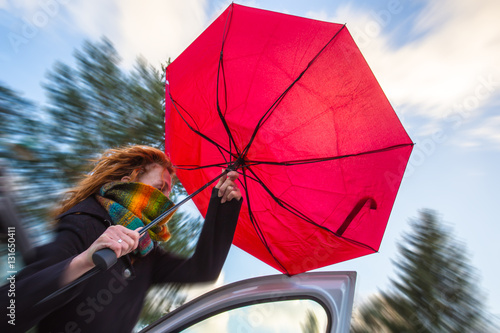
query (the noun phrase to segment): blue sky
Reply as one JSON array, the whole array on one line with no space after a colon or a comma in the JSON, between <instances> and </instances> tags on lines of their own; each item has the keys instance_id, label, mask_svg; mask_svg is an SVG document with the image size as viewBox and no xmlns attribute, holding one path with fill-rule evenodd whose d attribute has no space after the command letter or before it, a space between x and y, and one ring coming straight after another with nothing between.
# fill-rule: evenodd
<instances>
[{"instance_id":1,"label":"blue sky","mask_svg":"<svg viewBox=\"0 0 500 333\"><path fill-rule=\"evenodd\" d=\"M500 3L496 0L419 0L342 1L255 0L237 2L245 5L302 16L346 24L405 127L416 145L394 207L379 253L329 267L330 270L354 270L358 272L357 298L361 299L386 287L394 272L391 260L396 259L396 245L404 232L410 232L408 220L417 216L420 208L434 208L454 231L457 238L462 242L481 278L478 282L485 293L485 302L493 313L500 314L500 288L498 281L500 270L495 255L500 253L500 226L497 207L497 190L500 186L498 171L500 164L500 65L498 61L500 54ZM44 98L41 86L46 72L57 60L71 64L73 50L80 47L84 39L96 40L106 35L115 45L122 57L124 67L129 67L140 53L155 67L170 57L174 60L230 2L223 1L187 0L182 1L166 0L137 1L129 0L0 0L0 80L29 99L42 103ZM225 282L277 272L233 247L224 269Z\"/></svg>"}]
</instances>

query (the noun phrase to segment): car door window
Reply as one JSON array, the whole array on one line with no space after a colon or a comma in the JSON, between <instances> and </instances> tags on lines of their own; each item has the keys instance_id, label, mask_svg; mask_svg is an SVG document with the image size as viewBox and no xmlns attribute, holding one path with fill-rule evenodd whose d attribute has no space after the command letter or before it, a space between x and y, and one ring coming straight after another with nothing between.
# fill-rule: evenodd
<instances>
[{"instance_id":1,"label":"car door window","mask_svg":"<svg viewBox=\"0 0 500 333\"><path fill-rule=\"evenodd\" d=\"M321 333L326 332L329 318L325 310L320 304L315 301L307 299L289 300L260 303L232 309L217 314L202 321L198 322L182 331L184 333L217 332L223 333L227 332L248 333L252 332L273 333Z\"/></svg>"}]
</instances>

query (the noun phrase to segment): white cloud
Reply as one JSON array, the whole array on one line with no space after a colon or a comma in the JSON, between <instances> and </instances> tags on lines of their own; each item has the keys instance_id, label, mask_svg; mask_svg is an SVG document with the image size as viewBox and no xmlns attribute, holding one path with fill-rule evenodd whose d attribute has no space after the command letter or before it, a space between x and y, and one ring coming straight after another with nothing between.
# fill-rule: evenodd
<instances>
[{"instance_id":1,"label":"white cloud","mask_svg":"<svg viewBox=\"0 0 500 333\"><path fill-rule=\"evenodd\" d=\"M34 12L38 9L40 5L40 1L36 0L0 0L0 8L12 11L16 11L18 13L26 14L28 15Z\"/></svg>"},{"instance_id":2,"label":"white cloud","mask_svg":"<svg viewBox=\"0 0 500 333\"><path fill-rule=\"evenodd\" d=\"M90 39L95 40L103 36L108 36L114 43L114 38L119 37L120 35L119 24L121 16L121 10L114 0L104 0L99 2L97 5L95 1L88 1L76 0L68 3L67 8L71 15L68 25L72 24L76 30L79 30Z\"/></svg>"},{"instance_id":3,"label":"white cloud","mask_svg":"<svg viewBox=\"0 0 500 333\"><path fill-rule=\"evenodd\" d=\"M488 149L492 148L496 150L500 150L500 116L494 116L485 120L478 126L465 132L464 140L457 142L463 147L470 147Z\"/></svg>"},{"instance_id":4,"label":"white cloud","mask_svg":"<svg viewBox=\"0 0 500 333\"><path fill-rule=\"evenodd\" d=\"M497 23L500 16L500 2L495 0L486 0L478 2L473 0L444 0L440 1L429 1L416 19L407 41L397 48L390 43L395 37L383 33L383 28L391 24L396 24L400 11L387 9L388 16L385 21L368 12L360 12L351 6L343 6L337 12L332 21L345 22L393 105L401 111L409 110L434 119L441 119L456 111L455 106L471 103L476 112L500 91L500 65L497 60L500 53L500 30ZM493 90L487 91L480 87L488 76L490 81L495 83ZM318 18L325 18L324 13L317 13ZM406 2L400 1L401 10Z\"/></svg>"},{"instance_id":5,"label":"white cloud","mask_svg":"<svg viewBox=\"0 0 500 333\"><path fill-rule=\"evenodd\" d=\"M9 0L0 0L0 9L4 10L6 15L0 20L0 25L6 26L10 28L20 25L29 25L31 30L45 28L60 13L60 9L64 7L66 2L71 0L15 0L17 1Z\"/></svg>"},{"instance_id":6,"label":"white cloud","mask_svg":"<svg viewBox=\"0 0 500 333\"><path fill-rule=\"evenodd\" d=\"M87 1L76 1L67 3L74 21L80 29L92 39L97 39L103 36L109 37L124 60L125 65L131 65L140 53L152 64L159 67L159 63L164 63L169 57L173 59L185 49L202 31L208 23L205 12L206 6L206 0L186 0L182 1L168 0L135 1L131 0L108 0L100 1L97 7L95 2Z\"/></svg>"},{"instance_id":7,"label":"white cloud","mask_svg":"<svg viewBox=\"0 0 500 333\"><path fill-rule=\"evenodd\" d=\"M500 32L497 21L500 16L500 0L455 0L427 1L417 17L412 21L413 27L409 32L406 40L395 46L393 40L401 40L399 25L407 24L411 17L400 10L409 5L408 1L392 0L387 2L387 7L373 11L363 10L351 5L342 5L332 17L332 13L306 13L310 17L342 23L346 22L349 29L395 109L403 117L417 115L430 120L427 129L431 131L442 126L445 118L459 117L470 120L481 114L483 109L500 92L500 64L497 59L500 54ZM67 13L61 9L67 9L70 14L67 23L94 41L105 35L111 40L124 60L125 65L130 66L141 53L151 64L158 66L169 58L175 59L228 4L228 0L223 0L210 4L212 13L208 14L208 0L153 0L147 1L125 0L24 0L10 1L0 0L0 8L5 8L16 17L25 17L31 21L35 15L42 13L47 3L59 4L57 13ZM389 7L394 3L399 4L400 8ZM247 0L245 4L253 4L255 0ZM389 15L380 17L381 10Z\"/></svg>"}]
</instances>

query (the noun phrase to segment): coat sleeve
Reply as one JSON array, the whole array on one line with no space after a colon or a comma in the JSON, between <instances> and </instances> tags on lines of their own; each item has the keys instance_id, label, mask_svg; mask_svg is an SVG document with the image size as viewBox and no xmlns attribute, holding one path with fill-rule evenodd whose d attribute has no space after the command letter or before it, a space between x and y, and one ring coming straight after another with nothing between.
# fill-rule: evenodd
<instances>
[{"instance_id":1,"label":"coat sleeve","mask_svg":"<svg viewBox=\"0 0 500 333\"><path fill-rule=\"evenodd\" d=\"M211 197L204 224L193 256L187 259L177 258L166 252L159 249L154 254L159 257L155 260L155 270L153 276L153 283L178 282L187 283L215 281L218 277L225 261L231 245L236 227L238 218L242 203L242 198L238 201L234 200L221 204L220 199L217 195L218 190L213 188Z\"/></svg>"},{"instance_id":2,"label":"coat sleeve","mask_svg":"<svg viewBox=\"0 0 500 333\"><path fill-rule=\"evenodd\" d=\"M82 289L85 283L73 288L50 300L37 305L37 303L60 288L62 275L73 258L86 249L88 228L82 228L83 225L88 225L88 216L83 216L70 223L61 222L55 240L51 243L37 248L35 261L23 268L18 274L13 274L14 285L9 283L0 288L0 304L10 304L14 301L15 309L15 326L4 320L0 322L0 332L23 332L33 326L44 317L55 309L64 305L76 296ZM9 311L1 317L8 318ZM9 293L13 286L15 293ZM7 330L2 329L7 325ZM3 307L3 312L7 309Z\"/></svg>"}]
</instances>

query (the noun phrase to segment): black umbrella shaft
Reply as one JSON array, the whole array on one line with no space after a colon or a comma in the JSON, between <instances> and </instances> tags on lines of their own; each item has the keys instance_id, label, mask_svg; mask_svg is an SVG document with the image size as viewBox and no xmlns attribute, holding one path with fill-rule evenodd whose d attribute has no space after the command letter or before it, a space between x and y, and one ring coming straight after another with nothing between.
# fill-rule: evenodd
<instances>
[{"instance_id":1,"label":"black umbrella shaft","mask_svg":"<svg viewBox=\"0 0 500 333\"><path fill-rule=\"evenodd\" d=\"M195 196L233 169L230 165L226 170L203 186L163 213L141 229L139 230L139 234L142 235L151 228L155 226L171 213ZM94 264L98 267L103 271L107 270L115 264L117 260L116 254L112 250L108 248L104 248L95 252L92 257Z\"/></svg>"},{"instance_id":2,"label":"black umbrella shaft","mask_svg":"<svg viewBox=\"0 0 500 333\"><path fill-rule=\"evenodd\" d=\"M218 176L212 180L196 191L189 195L181 201L172 207L145 226L141 229L139 231L140 235L142 235L151 228L153 227L161 221L167 216L192 198L212 184L223 176L227 174L232 169L228 168L222 173Z\"/></svg>"}]
</instances>

